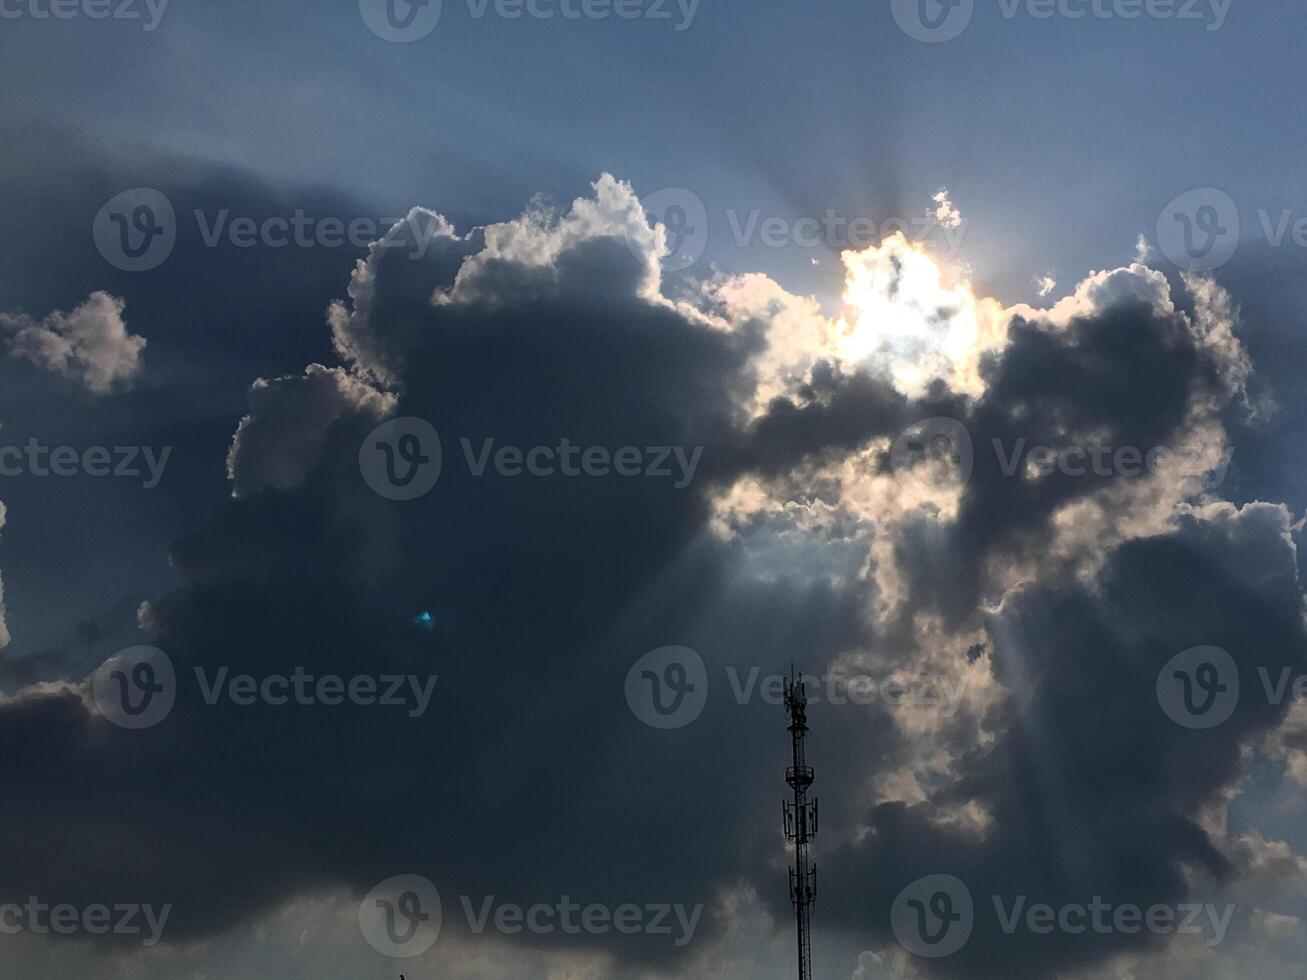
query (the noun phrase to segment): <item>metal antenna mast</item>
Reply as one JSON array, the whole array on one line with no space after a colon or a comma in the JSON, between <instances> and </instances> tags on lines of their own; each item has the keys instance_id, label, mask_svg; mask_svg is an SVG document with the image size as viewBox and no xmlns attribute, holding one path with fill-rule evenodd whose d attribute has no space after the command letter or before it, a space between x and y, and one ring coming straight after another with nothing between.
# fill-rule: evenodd
<instances>
[{"instance_id":1,"label":"metal antenna mast","mask_svg":"<svg viewBox=\"0 0 1307 980\"><path fill-rule=\"evenodd\" d=\"M791 678L785 681L784 698L792 740L792 765L786 769L786 781L793 791L793 801L783 803L784 824L786 839L795 843L795 865L789 869L790 896L796 913L799 980L812 980L810 918L816 892L816 866L809 864L808 844L818 830L818 802L815 797L810 803L806 795L815 778L814 770L806 765L805 752L807 698L803 679L791 666Z\"/></svg>"}]
</instances>

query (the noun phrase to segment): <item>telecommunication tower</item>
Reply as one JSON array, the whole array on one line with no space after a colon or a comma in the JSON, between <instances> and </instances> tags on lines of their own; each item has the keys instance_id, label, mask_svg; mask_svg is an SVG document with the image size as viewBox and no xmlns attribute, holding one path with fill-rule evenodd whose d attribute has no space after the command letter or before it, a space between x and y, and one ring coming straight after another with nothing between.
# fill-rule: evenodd
<instances>
[{"instance_id":1,"label":"telecommunication tower","mask_svg":"<svg viewBox=\"0 0 1307 980\"><path fill-rule=\"evenodd\" d=\"M786 769L786 781L793 791L793 800L783 803L784 828L787 841L794 842L795 861L789 872L790 895L796 916L798 967L798 980L812 980L810 919L816 893L816 865L810 866L808 848L818 829L818 802L816 798L809 802L807 794L815 779L814 769L805 764L805 740L808 729L806 717L807 698L803 678L791 667L791 677L785 681L784 699L792 741L792 765Z\"/></svg>"}]
</instances>

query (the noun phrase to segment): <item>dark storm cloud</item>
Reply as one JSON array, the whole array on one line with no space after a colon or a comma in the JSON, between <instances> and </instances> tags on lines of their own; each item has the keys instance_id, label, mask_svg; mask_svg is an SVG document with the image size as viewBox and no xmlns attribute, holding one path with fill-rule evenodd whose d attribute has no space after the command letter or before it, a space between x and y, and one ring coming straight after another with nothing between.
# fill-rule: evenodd
<instances>
[{"instance_id":1,"label":"dark storm cloud","mask_svg":"<svg viewBox=\"0 0 1307 980\"><path fill-rule=\"evenodd\" d=\"M861 816L873 833L826 863L825 919L860 936L884 937L887 905L907 880L942 869L984 888L1087 900L1095 888L1141 903L1184 895L1184 865L1224 874L1225 863L1196 816L1238 772L1239 748L1278 717L1250 704L1222 731L1196 736L1166 722L1151 699L1159 665L1194 642L1224 644L1241 662L1301 664L1302 639L1284 541L1270 509L1198 519L1115 551L1092 589L1060 579L1019 590L987 621L978 609L990 559L1040 559L1056 508L1113 482L1000 478L989 440L1019 436L1056 447L1088 432L1143 446L1166 442L1216 384L1211 357L1177 319L1141 303L1111 301L1060 331L1017 321L1009 347L986 364L987 393L971 401L938 384L914 402L876 374L822 363L751 423L740 409L755 380L759 332L710 328L685 309L647 298L652 251L632 246L622 190L600 182L598 212L548 231L554 254L526 235L463 241L444 235L420 261L382 250L355 272L349 302L329 314L344 367L278 368L254 391L231 458L236 494L171 550L181 587L150 604L146 635L174 659L182 692L169 719L147 732L118 731L88 709L77 689L32 692L0 708L0 780L23 789L0 800L1 898L56 890L70 902L115 895L174 904L174 937L206 936L307 888L343 883L360 894L393 873L427 874L448 896L493 894L511 902L712 903L721 889L744 883L786 912L776 814L785 739L778 710L756 700L741 707L725 692L724 666L822 669L840 654L895 634L878 654L887 667L913 666L910 612L943 610L950 625L988 628L985 662L1012 695L983 720L997 740L982 749L976 719L960 718L946 735L958 774L919 804L887 803L862 816L833 788L837 833ZM875 588L859 578L809 579L779 563L770 578L745 575L747 543L710 534L714 495L743 475L783 481L864 448L931 414L962 419L977 445L977 470L952 524L906 519L895 542L911 605L894 623L877 624L866 610ZM430 711L417 718L371 706L204 705L193 671L439 675ZM472 476L461 445L555 446L565 437L574 445L703 447L700 476L682 488L660 479ZM621 697L627 669L646 650L676 642L702 652L716 692L694 726L664 733L639 723ZM431 494L402 504L375 495L359 477L358 448L383 413L429 419L442 435L445 469ZM861 787L912 748L886 712L828 712L822 775L831 787ZM1131 945L1121 935L1093 944L1051 938L1015 967L1005 938L985 933L940 971L954 975L1039 975ZM602 945L626 961L674 964L678 951L660 936L541 937L538 941ZM935 819L972 800L992 818L983 840ZM225 266L204 288L216 294L241 277Z\"/></svg>"},{"instance_id":2,"label":"dark storm cloud","mask_svg":"<svg viewBox=\"0 0 1307 980\"><path fill-rule=\"evenodd\" d=\"M456 462L460 437L512 445L701 446L710 461L733 439L731 391L743 383L747 344L633 296L643 268L622 239L581 241L549 274L506 265L487 271L497 296L467 306L433 307L424 299L448 283L424 264L381 259L387 280L372 311L402 372L397 414L431 418L445 437L447 466L435 492L402 508L371 493L358 477L357 449L377 418L346 399L296 417L322 439L316 465L296 463L300 484L260 493L291 480L235 481L246 494L175 544L172 560L186 587L152 604L149 635L174 658L185 691L169 720L143 740L77 713L64 694L25 714L14 739L57 741L72 758L59 774L20 752L6 761L7 777L28 785L37 808L9 808L3 825L25 844L3 886L16 895L55 881L70 896L128 892L174 903L178 935L206 933L314 883L342 881L362 891L399 868L429 875L449 894L494 895L526 905L567 895L586 902L712 902L715 886L740 874L739 854L715 833L683 835L687 826L744 826L763 759L750 752L771 712L720 703L689 732L669 737L637 722L620 697L626 669L645 650L672 641L702 646L715 663L783 663L798 635L846 644L851 628L830 596L793 596L781 585L732 597L736 608L753 608L757 625L733 638L718 635L711 613L727 587L727 549L705 535L707 480L679 490L662 480L474 478ZM419 720L366 707L307 712L203 705L195 695L194 666L241 673L437 673L434 708ZM76 808L88 797L97 802L78 819L136 829L154 856L145 863L96 860L78 844L57 857L59 830L34 814ZM320 405L321 383L294 392L295 381L259 393L235 463L263 473L282 433L260 413L261 398ZM622 940L634 958L676 953L661 937ZM410 625L422 609L433 614L430 633Z\"/></svg>"},{"instance_id":3,"label":"dark storm cloud","mask_svg":"<svg viewBox=\"0 0 1307 980\"><path fill-rule=\"evenodd\" d=\"M945 872L966 881L976 903L976 931L964 949L935 967L941 976L1044 978L1113 953L1160 943L1156 935L1003 933L991 899L998 894L1009 908L1018 895L1054 906L1089 903L1097 896L1115 905L1216 901L1218 884L1232 872L1220 841L1197 818L1242 771L1241 748L1281 720L1289 707L1258 698L1258 669L1302 671L1307 662L1299 589L1283 511L1264 504L1241 514L1229 511L1210 523L1187 519L1173 535L1127 543L1112 556L1094 590L1070 587L1032 588L1012 597L990 625L997 677L1018 692L1004 707L996 744L967 750L963 779L918 805L884 804L868 815L869 838L828 859L826 907L854 930L876 922L888 933L889 907L900 890L926 873ZM1234 655L1245 692L1231 721L1211 732L1183 729L1159 710L1154 692L1158 673L1175 652L1197 645L1219 645ZM982 835L958 834L940 823L974 800L993 818ZM1194 878L1208 881L1207 891L1188 887Z\"/></svg>"},{"instance_id":4,"label":"dark storm cloud","mask_svg":"<svg viewBox=\"0 0 1307 980\"><path fill-rule=\"evenodd\" d=\"M990 356L982 366L988 389L965 419L975 450L975 465L956 520L941 543L907 542L899 555L903 566L927 577L914 592L922 604L937 607L954 623L974 610L983 590L985 562L1038 550L1050 536L1049 521L1059 508L1124 479L1120 472L1068 472L1058 469L1037 480L1015 479L1003 469L1022 447L1042 446L1057 451L1083 446L1132 447L1144 454L1153 447L1172 445L1196 400L1219 393L1214 362L1198 348L1179 314L1158 312L1151 304L1127 299L1091 317L1075 317L1066 329L1056 332L1016 317L1010 325L1010 343L1001 353ZM944 553L931 570L920 567L923 558ZM940 567L948 569L946 582L936 575Z\"/></svg>"},{"instance_id":5,"label":"dark storm cloud","mask_svg":"<svg viewBox=\"0 0 1307 980\"><path fill-rule=\"evenodd\" d=\"M765 414L753 424L744 452L748 467L766 475L779 475L791 470L805 461L843 455L862 446L875 436L895 435L919 416L908 413L919 411L923 406L912 404L883 380L860 371L846 376L839 367L824 360L815 365L805 385L792 395L776 397ZM959 411L960 402L950 407Z\"/></svg>"}]
</instances>

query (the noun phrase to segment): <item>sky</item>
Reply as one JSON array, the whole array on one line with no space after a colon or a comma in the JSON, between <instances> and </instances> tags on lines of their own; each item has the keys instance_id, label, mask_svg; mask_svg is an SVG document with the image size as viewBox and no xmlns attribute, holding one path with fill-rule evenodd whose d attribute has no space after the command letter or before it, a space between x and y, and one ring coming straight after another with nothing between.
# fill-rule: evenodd
<instances>
[{"instance_id":1,"label":"sky","mask_svg":"<svg viewBox=\"0 0 1307 980\"><path fill-rule=\"evenodd\" d=\"M797 975L781 808L791 745L779 686L794 664L806 678L820 820L812 976L839 980L1223 978L1292 975L1307 952L1307 637L1298 551L1304 516L1307 225L1299 9L1244 0L885 0L801 5L700 0L0 0L0 739L0 971L63 980L760 978Z\"/></svg>"}]
</instances>

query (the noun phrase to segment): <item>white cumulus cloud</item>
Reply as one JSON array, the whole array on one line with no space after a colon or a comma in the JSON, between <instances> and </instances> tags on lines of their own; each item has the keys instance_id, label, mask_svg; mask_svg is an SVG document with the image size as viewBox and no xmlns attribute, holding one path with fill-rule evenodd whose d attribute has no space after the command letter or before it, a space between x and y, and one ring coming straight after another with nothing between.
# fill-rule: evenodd
<instances>
[{"instance_id":1,"label":"white cumulus cloud","mask_svg":"<svg viewBox=\"0 0 1307 980\"><path fill-rule=\"evenodd\" d=\"M55 311L40 319L21 313L0 313L0 341L7 346L10 356L26 360L54 373L76 380L93 393L102 394L121 384L129 383L141 374L145 338L130 334L123 318L125 300L97 290L71 312Z\"/></svg>"},{"instance_id":2,"label":"white cumulus cloud","mask_svg":"<svg viewBox=\"0 0 1307 980\"><path fill-rule=\"evenodd\" d=\"M931 198L935 203L934 217L944 228L952 230L959 228L964 221L961 213L951 200L948 188L943 187Z\"/></svg>"}]
</instances>

